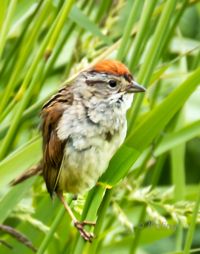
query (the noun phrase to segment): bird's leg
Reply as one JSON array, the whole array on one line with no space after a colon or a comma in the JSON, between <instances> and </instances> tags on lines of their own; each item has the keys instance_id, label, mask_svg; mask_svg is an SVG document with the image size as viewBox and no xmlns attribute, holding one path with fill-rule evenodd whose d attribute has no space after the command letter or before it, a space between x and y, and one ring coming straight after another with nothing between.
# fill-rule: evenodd
<instances>
[{"instance_id":1,"label":"bird's leg","mask_svg":"<svg viewBox=\"0 0 200 254\"><path fill-rule=\"evenodd\" d=\"M57 192L57 195L60 200L64 206L66 210L73 222L75 227L77 228L84 240L91 242L94 237L95 236L91 233L87 232L84 228L84 226L88 225L93 226L95 226L95 224L94 222L86 221L81 221L83 222L78 221L71 209L65 200L62 192Z\"/></svg>"}]
</instances>

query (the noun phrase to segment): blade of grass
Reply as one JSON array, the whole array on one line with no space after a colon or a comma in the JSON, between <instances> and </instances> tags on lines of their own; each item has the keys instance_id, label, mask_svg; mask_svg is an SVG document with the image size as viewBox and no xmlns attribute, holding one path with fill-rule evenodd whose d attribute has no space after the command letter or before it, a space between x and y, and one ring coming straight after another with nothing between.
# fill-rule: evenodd
<instances>
[{"instance_id":1,"label":"blade of grass","mask_svg":"<svg viewBox=\"0 0 200 254\"><path fill-rule=\"evenodd\" d=\"M0 224L2 224L12 211L17 205L25 195L28 190L33 184L35 180L35 177L32 178L24 182L22 183L24 184L17 185L11 188L9 192L1 199L0 204Z\"/></svg>"},{"instance_id":2,"label":"blade of grass","mask_svg":"<svg viewBox=\"0 0 200 254\"><path fill-rule=\"evenodd\" d=\"M143 8L141 17L139 25L139 29L134 42L134 49L132 53L129 65L131 71L133 71L133 70L138 63L138 62L140 55L139 55L141 44L142 44L147 33L145 32L147 31L150 24L151 17L157 2L157 0L154 0L150 1L146 0Z\"/></svg>"},{"instance_id":3,"label":"blade of grass","mask_svg":"<svg viewBox=\"0 0 200 254\"><path fill-rule=\"evenodd\" d=\"M98 235L99 236L103 226L104 218L105 218L107 209L110 203L110 201L112 194L113 189L107 189L104 196L100 206L98 210L98 216L94 231L94 236L95 234L96 240L95 238L92 244L87 244L84 249L85 253L97 253L98 243L99 243L98 239Z\"/></svg>"},{"instance_id":4,"label":"blade of grass","mask_svg":"<svg viewBox=\"0 0 200 254\"><path fill-rule=\"evenodd\" d=\"M19 73L23 66L24 66L31 51L35 40L39 34L39 29L44 22L45 19L47 14L50 10L49 8L51 5L51 1L46 1L43 5L43 6L35 22L33 27L26 37L25 38L24 42L22 44L21 49L19 53L20 57L18 57L18 59L17 63L15 63L14 69L12 72L7 85L4 91L4 95L0 103L0 112L4 112L5 106L8 102L17 82L19 78ZM22 89L24 92L25 88L26 87L20 88L20 92L18 92L18 96L15 96L15 100L19 100L23 94Z\"/></svg>"},{"instance_id":5,"label":"blade of grass","mask_svg":"<svg viewBox=\"0 0 200 254\"><path fill-rule=\"evenodd\" d=\"M112 44L112 40L107 36L104 35L96 24L89 20L84 14L78 7L74 6L71 11L69 16L71 20L78 24L80 26L87 30L85 31L90 31L93 35L97 36L102 39L102 41L109 45L110 44Z\"/></svg>"},{"instance_id":6,"label":"blade of grass","mask_svg":"<svg viewBox=\"0 0 200 254\"><path fill-rule=\"evenodd\" d=\"M3 1L2 0L0 11L0 31L2 31L2 26L5 19L6 13L8 2L7 0Z\"/></svg>"},{"instance_id":7,"label":"blade of grass","mask_svg":"<svg viewBox=\"0 0 200 254\"><path fill-rule=\"evenodd\" d=\"M109 166L107 170L102 176L100 179L100 182L102 182L112 186L116 184L120 179L124 177L127 172L128 169L132 166L139 156L138 150L133 149L124 145L117 151L117 152L114 156L110 162Z\"/></svg>"},{"instance_id":8,"label":"blade of grass","mask_svg":"<svg viewBox=\"0 0 200 254\"><path fill-rule=\"evenodd\" d=\"M156 187L157 183L158 184L163 168L163 166L166 160L166 154L162 154L157 160L154 169L153 167L153 172L152 177L150 182L152 186L152 188Z\"/></svg>"},{"instance_id":9,"label":"blade of grass","mask_svg":"<svg viewBox=\"0 0 200 254\"><path fill-rule=\"evenodd\" d=\"M97 220L94 231L94 235L98 238L93 240L95 241L91 244L87 244L84 249L85 252L90 253L97 253L98 249L98 243L99 245L98 237L100 234L104 224L103 223L105 219L107 209L108 209L110 202L110 200L112 196L113 189L107 189L104 196L100 206L98 210L98 215Z\"/></svg>"},{"instance_id":10,"label":"blade of grass","mask_svg":"<svg viewBox=\"0 0 200 254\"><path fill-rule=\"evenodd\" d=\"M130 135L127 139L126 144L137 149L141 151L148 146L155 136L159 134L159 133L169 121L173 116L181 107L189 97L194 91L198 85L200 81L200 68L198 68L178 87L159 105L154 108L148 115L135 129ZM149 132L151 129L151 133ZM148 126L148 128L145 127Z\"/></svg>"},{"instance_id":11,"label":"blade of grass","mask_svg":"<svg viewBox=\"0 0 200 254\"><path fill-rule=\"evenodd\" d=\"M174 198L175 202L177 202L183 200L185 195L185 165L184 167L185 161L185 143L181 143L183 144L177 146L177 145L172 149L170 150L171 164L171 175L172 183L174 187ZM178 225L176 232L176 244L175 248L177 251L181 250L182 246L183 238L183 229L181 225ZM183 113L181 111L178 116L178 120L175 127L175 130L181 127L184 121L183 117Z\"/></svg>"},{"instance_id":12,"label":"blade of grass","mask_svg":"<svg viewBox=\"0 0 200 254\"><path fill-rule=\"evenodd\" d=\"M155 148L154 154L155 156L159 156L167 151L168 151L177 145L179 145L186 142L195 137L200 135L200 122L199 120L192 123L181 129L166 135L161 141L156 149Z\"/></svg>"},{"instance_id":13,"label":"blade of grass","mask_svg":"<svg viewBox=\"0 0 200 254\"><path fill-rule=\"evenodd\" d=\"M3 66L1 70L1 72L3 76L2 79L5 75L5 77L9 77L11 72L14 68L14 64L16 61L18 53L18 48L21 47L21 44L24 40L25 35L27 35L28 28L29 29L30 29L32 22L42 6L42 0L40 0L37 6L34 8L30 14L30 15L25 21L25 23L21 33L19 37L16 41L12 46L12 48L8 53L6 56L4 63L3 61ZM9 78L5 78L5 80L9 80ZM7 89L7 86L6 87Z\"/></svg>"},{"instance_id":14,"label":"blade of grass","mask_svg":"<svg viewBox=\"0 0 200 254\"><path fill-rule=\"evenodd\" d=\"M161 16L152 39L150 48L147 53L145 57L145 59L142 65L137 78L138 82L144 85L144 86L148 86L148 84L151 78L153 70L157 64L158 58L157 52L158 52L163 44L162 40L164 39L165 35L165 31L169 25L171 16L173 14L176 4L177 0L169 0L165 2L165 7ZM139 95L136 99L132 108L129 113L129 126L133 126L139 112L140 106L142 102L144 95Z\"/></svg>"},{"instance_id":15,"label":"blade of grass","mask_svg":"<svg viewBox=\"0 0 200 254\"><path fill-rule=\"evenodd\" d=\"M105 189L100 186L96 186L91 192L95 195L93 195L92 203L87 202L87 199L86 201L86 205L88 206L84 206L84 209L83 214L87 216L83 217L82 216L82 220L94 221L96 220L97 212L102 201L104 195ZM77 254L82 253L83 248L85 244L85 243L79 233L74 243L74 247L72 252L73 254ZM90 198L90 195L87 197Z\"/></svg>"},{"instance_id":16,"label":"blade of grass","mask_svg":"<svg viewBox=\"0 0 200 254\"><path fill-rule=\"evenodd\" d=\"M138 246L141 233L142 230L138 227L139 228L136 228L135 232L135 236L130 247L130 254L132 254L136 253L137 248ZM143 205L142 209L138 223L138 225L140 225L144 224L144 222L146 215L146 205Z\"/></svg>"},{"instance_id":17,"label":"blade of grass","mask_svg":"<svg viewBox=\"0 0 200 254\"><path fill-rule=\"evenodd\" d=\"M192 217L190 225L188 231L186 238L183 254L188 254L190 253L190 249L192 244L192 240L194 235L196 223L197 216L199 211L200 203L200 187L199 189L199 193L197 193L197 198L195 206Z\"/></svg>"},{"instance_id":18,"label":"blade of grass","mask_svg":"<svg viewBox=\"0 0 200 254\"><path fill-rule=\"evenodd\" d=\"M42 152L41 149L42 144L41 143L41 139L36 138L32 139L29 143L24 145L25 146L19 148L0 163L0 170L1 188L6 187L8 183L29 167L40 160Z\"/></svg>"},{"instance_id":19,"label":"blade of grass","mask_svg":"<svg viewBox=\"0 0 200 254\"><path fill-rule=\"evenodd\" d=\"M119 49L117 55L117 59L122 60L124 55L125 55L126 50L128 42L129 37L130 37L133 26L136 20L136 15L138 8L141 3L141 0L135 0L132 5L132 8L126 25L122 38Z\"/></svg>"},{"instance_id":20,"label":"blade of grass","mask_svg":"<svg viewBox=\"0 0 200 254\"><path fill-rule=\"evenodd\" d=\"M158 56L161 55L163 49L166 49L168 45L170 40L172 37L173 33L179 22L181 17L182 17L182 15L189 3L189 1L187 0L183 0L180 6L178 7L180 8L176 8L176 10L173 20L172 18L172 23L169 30L168 28L166 31L166 32L165 36L162 42L162 45L159 50L158 55Z\"/></svg>"},{"instance_id":21,"label":"blade of grass","mask_svg":"<svg viewBox=\"0 0 200 254\"><path fill-rule=\"evenodd\" d=\"M185 157L185 145L183 142L182 144L177 146L177 145L172 149L170 150L171 156L171 169L172 183L175 189L174 190L174 197L176 201L179 201L184 199L185 187L185 169L184 165ZM178 121L178 122L175 127L175 130L182 126L183 122L182 116L180 114Z\"/></svg>"},{"instance_id":22,"label":"blade of grass","mask_svg":"<svg viewBox=\"0 0 200 254\"><path fill-rule=\"evenodd\" d=\"M36 56L29 70L26 75L26 76L22 85L22 87L27 87L28 83L29 83L31 78L45 51L47 45L52 35L53 37L54 35L54 30L55 26L57 28L55 32L58 34L58 31L62 31L61 30L64 24L64 22L68 15L73 4L74 0L71 0L66 2L60 12L60 14L53 24L52 25ZM13 119L12 124L8 131L6 136L3 141L3 143L0 150L0 159L2 159L7 153L10 146L13 141L16 129L18 128L22 114L28 103L34 89L34 84L32 81L32 85L28 87L26 94L24 95L17 112ZM62 23L60 23L60 20L62 20ZM58 28L58 23L59 25L59 30ZM64 15L65 19L63 17Z\"/></svg>"},{"instance_id":23,"label":"blade of grass","mask_svg":"<svg viewBox=\"0 0 200 254\"><path fill-rule=\"evenodd\" d=\"M37 252L37 254L41 254L45 253L45 252L48 247L48 246L52 240L52 239L59 224L62 220L66 212L64 206L61 206L61 207L56 217L51 225L51 227L50 231L46 235L39 248Z\"/></svg>"},{"instance_id":24,"label":"blade of grass","mask_svg":"<svg viewBox=\"0 0 200 254\"><path fill-rule=\"evenodd\" d=\"M59 233L60 233L59 229L59 225L61 224L63 220L66 220L68 224L69 222L70 224L71 220L66 211L64 207L58 199L56 200L55 200L58 206L58 210L57 208L56 212L54 208L55 217L53 219L52 217L53 221L54 222L50 223L50 229L41 242L40 240L40 245L38 249L37 254L40 253L38 254L44 253L48 251L49 253L53 253L55 252L50 252L52 247L52 244ZM68 243L70 243L70 236L69 227L66 228L68 229L64 228L64 231L60 231L63 232L66 238L66 242L69 238ZM67 196L66 201L68 204L70 206L72 202L73 201L72 196ZM57 247L58 241L63 241L64 240L58 239L56 239L57 241L55 242ZM67 251L70 247L68 246L67 250L64 250ZM56 251L58 251L58 250L56 247ZM74 230L74 226L72 226L73 228ZM66 235L67 232L67 237Z\"/></svg>"},{"instance_id":25,"label":"blade of grass","mask_svg":"<svg viewBox=\"0 0 200 254\"><path fill-rule=\"evenodd\" d=\"M58 57L58 56L66 42L66 41L72 33L74 28L75 28L75 24L70 24L70 26L66 30L65 34L59 42L52 54L47 63L44 67L44 70L40 70L44 72L39 76L39 80L37 80L37 89L35 89L35 95L39 93L42 86L44 82L50 75L50 73ZM28 119L41 109L42 105L56 92L58 88L56 87L52 92L43 99L37 102L24 112L23 111L22 119L23 123L26 119ZM6 117L11 110L12 109L14 109L14 105L17 106L16 101L20 99L18 98L22 95L19 96L20 91L13 99L1 115L0 120L0 121ZM3 135L10 125L9 122L7 125L1 128L0 129L0 139L2 135Z\"/></svg>"},{"instance_id":26,"label":"blade of grass","mask_svg":"<svg viewBox=\"0 0 200 254\"><path fill-rule=\"evenodd\" d=\"M8 34L12 19L16 6L17 2L17 0L11 0L8 8L4 23L3 22L2 30L0 36L0 60L2 57L2 55L4 48L6 40Z\"/></svg>"},{"instance_id":27,"label":"blade of grass","mask_svg":"<svg viewBox=\"0 0 200 254\"><path fill-rule=\"evenodd\" d=\"M103 16L104 14L105 16L106 11L108 12L111 6L113 1L109 0L106 1L102 0L101 0L100 5L98 9L97 16L96 14L95 20L94 18L95 23L100 23L100 21Z\"/></svg>"}]
</instances>

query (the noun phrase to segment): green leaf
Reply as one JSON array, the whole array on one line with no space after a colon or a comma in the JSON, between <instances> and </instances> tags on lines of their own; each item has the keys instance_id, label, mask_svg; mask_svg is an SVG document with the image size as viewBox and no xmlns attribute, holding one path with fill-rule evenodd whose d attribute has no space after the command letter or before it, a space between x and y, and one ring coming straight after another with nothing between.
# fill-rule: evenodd
<instances>
[{"instance_id":1,"label":"green leaf","mask_svg":"<svg viewBox=\"0 0 200 254\"><path fill-rule=\"evenodd\" d=\"M113 185L117 183L122 177L124 177L127 171L131 167L138 157L139 155L138 151L124 145L117 151L117 152L112 159L107 170L100 179L100 181L108 183L109 185Z\"/></svg>"},{"instance_id":2,"label":"green leaf","mask_svg":"<svg viewBox=\"0 0 200 254\"><path fill-rule=\"evenodd\" d=\"M36 140L35 138L27 144L17 150L12 154L5 159L0 163L0 172L1 186L2 188L7 185L7 184L21 173L39 161L41 157L42 153L41 149L42 147L41 143L41 139L37 138Z\"/></svg>"},{"instance_id":3,"label":"green leaf","mask_svg":"<svg viewBox=\"0 0 200 254\"><path fill-rule=\"evenodd\" d=\"M158 156L173 148L175 146L180 144L185 143L191 139L195 137L200 135L200 120L198 120L188 125L181 129L166 135L164 137L155 150L154 153L155 156Z\"/></svg>"},{"instance_id":4,"label":"green leaf","mask_svg":"<svg viewBox=\"0 0 200 254\"><path fill-rule=\"evenodd\" d=\"M26 181L21 184L11 187L10 191L6 194L0 202L0 224L2 224L7 217L8 217L11 212L26 194L28 189L32 186L34 181L35 181L35 178L32 178Z\"/></svg>"},{"instance_id":5,"label":"green leaf","mask_svg":"<svg viewBox=\"0 0 200 254\"><path fill-rule=\"evenodd\" d=\"M105 36L101 31L96 24L89 20L89 19L77 6L73 6L73 7L69 15L70 19L76 23L81 27L85 29L87 30L85 31L90 31L93 35L97 36L102 39L102 41L109 45L110 44L112 44L112 42L109 37Z\"/></svg>"},{"instance_id":6,"label":"green leaf","mask_svg":"<svg viewBox=\"0 0 200 254\"><path fill-rule=\"evenodd\" d=\"M178 87L159 105L152 110L147 116L136 128L130 135L125 143L139 151L143 151L162 130L179 109L183 106L186 101L196 88L200 81L200 68L198 68Z\"/></svg>"}]
</instances>

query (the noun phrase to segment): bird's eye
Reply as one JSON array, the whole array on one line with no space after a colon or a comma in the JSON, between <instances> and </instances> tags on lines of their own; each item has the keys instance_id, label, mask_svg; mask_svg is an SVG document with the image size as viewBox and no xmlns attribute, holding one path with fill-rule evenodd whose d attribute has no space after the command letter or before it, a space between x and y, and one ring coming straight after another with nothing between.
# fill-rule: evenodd
<instances>
[{"instance_id":1,"label":"bird's eye","mask_svg":"<svg viewBox=\"0 0 200 254\"><path fill-rule=\"evenodd\" d=\"M111 88L115 88L117 85L117 81L115 80L111 80L109 81L109 85Z\"/></svg>"}]
</instances>

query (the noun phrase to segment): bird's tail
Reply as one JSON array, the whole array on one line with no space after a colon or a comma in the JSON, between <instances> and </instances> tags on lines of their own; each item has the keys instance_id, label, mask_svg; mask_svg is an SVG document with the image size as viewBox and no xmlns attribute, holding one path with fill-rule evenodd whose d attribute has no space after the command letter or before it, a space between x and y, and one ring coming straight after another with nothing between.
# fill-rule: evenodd
<instances>
[{"instance_id":1,"label":"bird's tail","mask_svg":"<svg viewBox=\"0 0 200 254\"><path fill-rule=\"evenodd\" d=\"M10 182L10 185L13 186L20 183L33 176L38 175L42 175L42 163L40 163L38 164L33 166L19 176L14 179Z\"/></svg>"}]
</instances>

